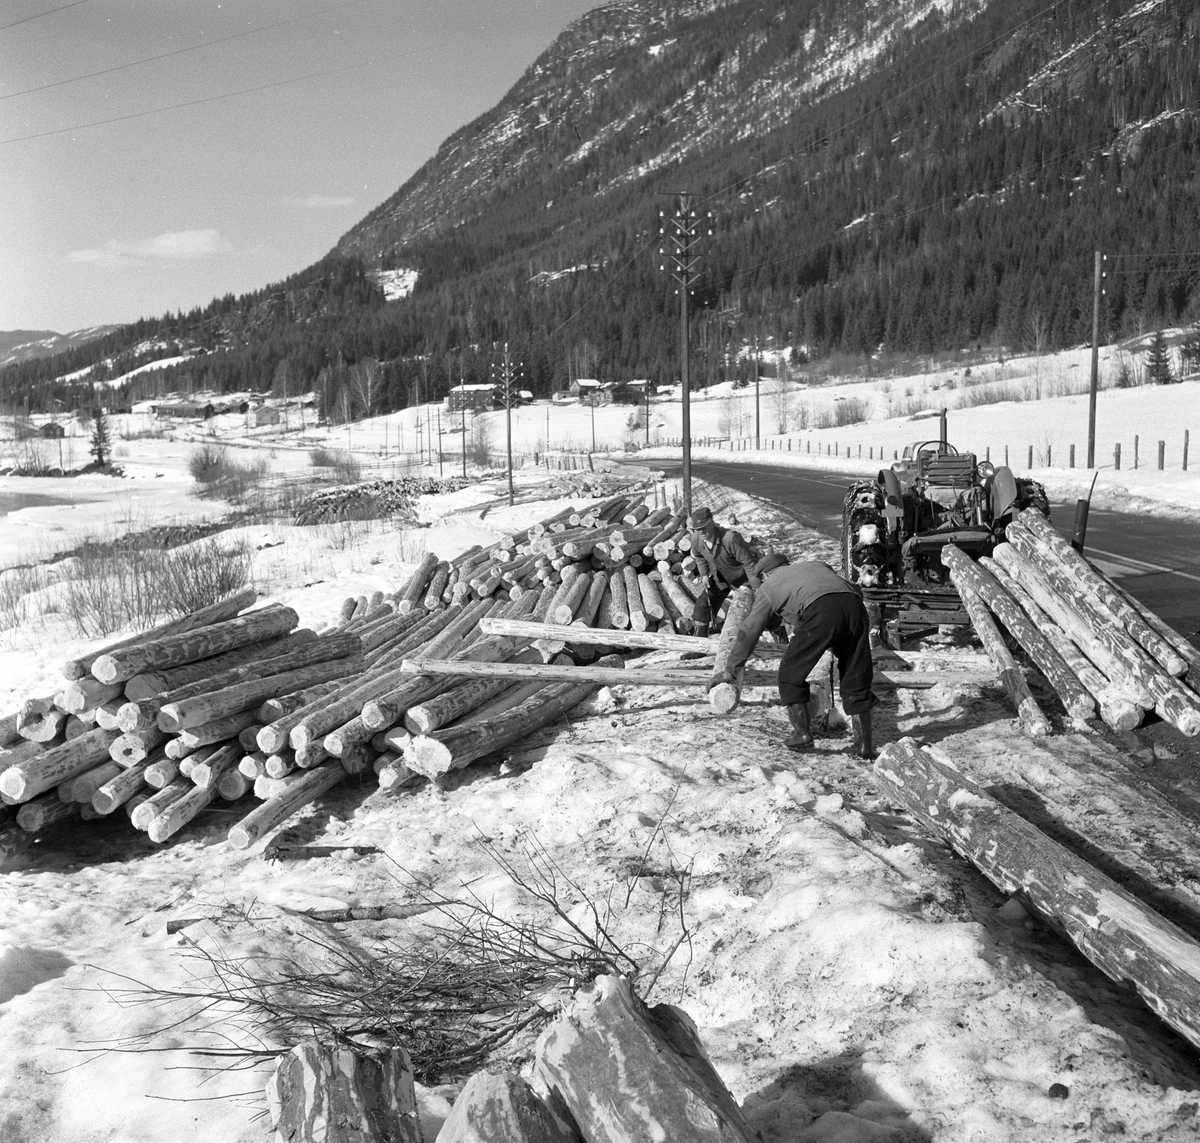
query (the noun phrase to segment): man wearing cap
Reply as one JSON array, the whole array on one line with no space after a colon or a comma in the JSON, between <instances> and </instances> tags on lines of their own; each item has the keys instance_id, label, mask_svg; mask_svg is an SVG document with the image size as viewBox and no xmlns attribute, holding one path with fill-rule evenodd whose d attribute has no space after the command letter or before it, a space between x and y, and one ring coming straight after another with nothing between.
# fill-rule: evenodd
<instances>
[{"instance_id":1,"label":"man wearing cap","mask_svg":"<svg viewBox=\"0 0 1200 1143\"><path fill-rule=\"evenodd\" d=\"M864 759L874 757L871 711L878 700L872 691L873 666L869 638L869 622L864 605L853 587L823 563L814 561L789 564L785 556L773 552L763 559L757 571L762 578L751 610L739 630L724 671L714 675L708 689L722 682L733 682L740 667L747 661L769 621L777 615L786 623L792 637L779 665L778 689L794 730L784 745L801 751L813 745L808 706L810 691L807 678L824 652L831 648L838 666L842 704L852 721L856 750Z\"/></svg>"},{"instance_id":2,"label":"man wearing cap","mask_svg":"<svg viewBox=\"0 0 1200 1143\"><path fill-rule=\"evenodd\" d=\"M757 589L759 582L757 566L762 555L751 547L738 532L718 525L708 507L696 507L690 517L691 547L705 590L696 601L693 616L696 636L709 636L712 621L731 590L746 583Z\"/></svg>"}]
</instances>

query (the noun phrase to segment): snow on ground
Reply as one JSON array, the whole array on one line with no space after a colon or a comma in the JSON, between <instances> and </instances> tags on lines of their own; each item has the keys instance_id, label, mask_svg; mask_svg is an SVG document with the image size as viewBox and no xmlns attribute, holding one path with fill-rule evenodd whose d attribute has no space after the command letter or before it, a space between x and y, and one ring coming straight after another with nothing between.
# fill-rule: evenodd
<instances>
[{"instance_id":1,"label":"snow on ground","mask_svg":"<svg viewBox=\"0 0 1200 1143\"><path fill-rule=\"evenodd\" d=\"M103 1054L78 1048L167 1026L172 1012L121 1005L107 994L116 973L166 986L187 981L189 940L217 941L230 950L284 951L318 928L294 912L318 904L368 904L412 900L402 867L450 894L484 883L507 905L518 897L477 842L482 836L515 861L529 838L546 847L588 894L622 900L621 937L663 951L679 934L659 922L670 879L686 870L690 935L651 997L680 1003L697 1021L718 1069L770 1143L814 1139L1011 1140L1196 1137L1197 1058L1047 929L1000 915L1003 897L887 807L841 737L820 738L812 755L796 756L779 746L786 721L768 691L754 692L733 718L718 719L690 692L615 688L590 708L515 749L504 774L495 760L413 794L385 795L369 784L341 789L296 822L305 840L376 845L387 855L312 860L296 867L229 850L223 838L236 813L214 809L167 846L155 847L120 820L36 848L0 879L0 1139L7 1143L152 1143L188 1132L197 1142L266 1140L259 1073L203 1078L179 1049L196 1040L177 1029L159 1040L167 1054ZM413 448L441 440L446 473L459 472L461 454L450 416L425 407L338 428L247 429L241 416L166 428L137 415L111 418L122 477L0 478L0 566L34 563L97 533L220 516L226 506L196 498L187 462L199 445L226 444L234 456L264 460L272 479L299 479L311 471L311 448L347 449L365 464L364 477L405 471ZM446 557L554 512L554 501L507 507L503 480L421 501L422 528L367 522L315 526L247 525L235 531L254 549L254 581L266 597L294 605L307 626L332 623L344 597L396 588L426 549ZM1101 392L1097 422L1100 461L1123 439L1123 470L1100 469L1095 503L1141 510L1200 510L1196 479L1170 450L1200 409L1200 389L1191 384ZM946 685L889 697L879 717L882 742L909 733L940 743L969 771L1010 782L1037 752L1019 734L1000 690ZM1070 442L1083 462L1087 398L1068 396L951 411L950 440L998 461L1006 443L1018 474L1035 445L1035 475L1057 496L1083 495L1094 473L1061 467ZM864 425L791 433L761 451L695 450L694 457L871 472L905 443L937 434L937 419L878 418ZM614 448L633 438L629 407L531 406L513 411L514 447L520 458L545 448L590 449ZM55 687L59 662L87 647L52 609L0 643L0 710ZM753 393L725 388L692 399L694 436L752 432ZM1074 758L1119 770L1142 764L1107 740L1064 732L1054 742ZM781 538L782 518L743 497L701 488L749 531ZM887 399L882 381L805 391L810 422L839 396ZM219 920L167 937L165 919L214 913L228 906L252 911L254 923ZM665 399L652 405L651 440L678 436L680 405ZM365 945L402 935L402 923L343 925L345 939ZM793 529L782 542L792 553L834 559L829 540ZM423 1093L430 1141L452 1090ZM931 376L907 396L934 409L948 390ZM71 429L68 466L86 461L86 436ZM503 451L505 414L491 413L493 449ZM1167 472L1153 469L1157 439L1169 440ZM518 490L539 479L529 466L517 471ZM1139 469L1131 471L1133 434L1141 436ZM654 449L638 459L678 457L678 450ZM20 507L29 494L62 501Z\"/></svg>"},{"instance_id":2,"label":"snow on ground","mask_svg":"<svg viewBox=\"0 0 1200 1143\"><path fill-rule=\"evenodd\" d=\"M733 717L717 718L694 691L616 687L505 754L410 793L384 793L369 781L348 783L290 823L299 842L377 846L381 854L267 862L263 844L236 852L223 839L245 806L211 809L169 843L156 847L117 816L35 846L0 876L0 1138L6 1143L267 1143L261 1069L211 1074L185 1048L210 1042L172 1006L135 1004L119 990L147 981L162 989L206 985L198 948L238 957L311 956L313 939L366 949L405 938L420 919L322 925L299 914L305 908L384 904L419 913L418 881L452 897L471 891L502 909L535 914L484 846L520 867L531 844L542 847L575 883L565 904L582 917L586 898L614 905L613 934L637 957L654 964L681 936L671 886L686 886L682 917L687 933L650 997L679 1004L694 1018L715 1065L767 1143L917 1141L964 1143L1122 1138L1194 1140L1200 1075L1196 1055L1046 928L1012 908L973 871L884 803L842 732L822 736L806 756L782 748L786 719L768 689L750 691ZM421 500L422 529L372 525L248 528L260 588L297 608L306 626L329 623L345 596L398 586L426 548L447 556L553 513L557 501L507 505L501 479ZM999 783L1033 757L999 688L949 684L887 696L877 716L881 742L909 733L940 744L967 771ZM54 686L59 662L82 647L49 614L0 652L0 709ZM833 543L749 498L701 485L696 494L796 556L834 558ZM1117 770L1135 763L1105 738L1063 730L1054 741L1076 759ZM189 505L179 474L112 484L161 490L160 511L181 514ZM453 1085L420 1092L429 1143L455 1092ZM208 1031L248 1042L231 1017L218 1015ZM103 1050L153 1032L152 1053ZM165 922L176 917L209 918L168 937ZM27 507L47 527L68 512ZM531 494L536 474L518 473L518 489Z\"/></svg>"}]
</instances>

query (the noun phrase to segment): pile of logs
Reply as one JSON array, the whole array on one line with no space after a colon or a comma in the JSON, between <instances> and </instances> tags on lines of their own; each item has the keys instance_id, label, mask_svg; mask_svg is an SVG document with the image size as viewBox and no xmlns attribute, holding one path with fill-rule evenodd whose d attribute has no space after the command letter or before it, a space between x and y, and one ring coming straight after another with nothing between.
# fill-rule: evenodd
<instances>
[{"instance_id":1,"label":"pile of logs","mask_svg":"<svg viewBox=\"0 0 1200 1143\"><path fill-rule=\"evenodd\" d=\"M666 1004L649 1008L635 995L625 977L601 976L580 992L564 1013L545 1030L536 1044L532 1083L515 1074L480 1072L468 1079L437 1136L437 1143L474 1143L483 1139L530 1143L642 1143L647 1140L683 1140L699 1143L750 1143L760 1139L711 1063L692 1020L682 1010ZM305 1041L283 1056L266 1089L277 1140L293 1143L419 1143L422 1139L411 1060L403 1047L360 1049Z\"/></svg>"},{"instance_id":2,"label":"pile of logs","mask_svg":"<svg viewBox=\"0 0 1200 1143\"><path fill-rule=\"evenodd\" d=\"M1072 720L1100 719L1120 731L1136 728L1150 710L1188 736L1200 734L1200 651L1093 566L1060 537L1041 513L1029 508L1007 527L1007 542L996 546L992 556L976 563L950 543L941 555L986 650L995 662L1027 734L1038 736L1050 733L1050 723L1034 699L1002 633L1007 632L1049 682Z\"/></svg>"},{"instance_id":3,"label":"pile of logs","mask_svg":"<svg viewBox=\"0 0 1200 1143\"><path fill-rule=\"evenodd\" d=\"M638 635L672 638L691 629L692 605L700 592L682 516L665 508L653 510L635 493L564 511L519 533L445 561L429 554L400 591L345 601L338 625L322 633L300 628L296 611L274 603L247 611L256 595L249 591L66 664L61 692L29 700L0 724L0 798L18 810L0 814L0 837L123 811L153 842L165 841L217 799L236 802L251 792L262 801L228 832L232 845L247 847L350 774L376 773L383 789L408 789L514 742L573 708L607 681L704 686L707 671L628 672L612 647L636 645ZM490 632L487 622L525 622L520 634Z\"/></svg>"},{"instance_id":4,"label":"pile of logs","mask_svg":"<svg viewBox=\"0 0 1200 1143\"><path fill-rule=\"evenodd\" d=\"M348 519L376 519L392 517L413 517L412 500L417 496L457 491L472 482L461 477L437 478L425 476L404 476L396 478L380 479L316 491L304 499L295 510L294 521L297 525L337 522Z\"/></svg>"}]
</instances>

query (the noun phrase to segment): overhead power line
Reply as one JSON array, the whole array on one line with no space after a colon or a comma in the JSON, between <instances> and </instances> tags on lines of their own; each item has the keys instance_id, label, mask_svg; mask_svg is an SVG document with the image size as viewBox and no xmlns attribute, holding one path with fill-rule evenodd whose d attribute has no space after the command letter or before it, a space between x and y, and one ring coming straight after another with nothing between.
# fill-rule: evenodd
<instances>
[{"instance_id":1,"label":"overhead power line","mask_svg":"<svg viewBox=\"0 0 1200 1143\"><path fill-rule=\"evenodd\" d=\"M357 6L371 0L345 0L345 2L314 12L254 28L186 47L83 74L70 77L0 96L0 102L22 96L44 92L85 80L107 75L167 59L213 47L334 12L345 8ZM81 3L87 0L77 0Z\"/></svg>"},{"instance_id":2,"label":"overhead power line","mask_svg":"<svg viewBox=\"0 0 1200 1143\"><path fill-rule=\"evenodd\" d=\"M211 96L61 128L57 128L8 139L0 139L0 146L74 132L104 125L133 120L176 110L188 108L299 83L309 80L377 66L385 60L371 59L336 68L319 71ZM385 58L392 60L425 53L428 49L416 49Z\"/></svg>"},{"instance_id":3,"label":"overhead power line","mask_svg":"<svg viewBox=\"0 0 1200 1143\"><path fill-rule=\"evenodd\" d=\"M74 2L59 6L0 26L1 31L45 17L64 10L80 6L89 0L74 0Z\"/></svg>"}]
</instances>

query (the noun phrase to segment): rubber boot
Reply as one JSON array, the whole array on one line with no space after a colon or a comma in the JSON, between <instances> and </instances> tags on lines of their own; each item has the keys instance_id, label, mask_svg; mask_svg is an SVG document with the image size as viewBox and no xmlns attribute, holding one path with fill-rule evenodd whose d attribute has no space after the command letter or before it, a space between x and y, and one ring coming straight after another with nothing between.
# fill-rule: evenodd
<instances>
[{"instance_id":1,"label":"rubber boot","mask_svg":"<svg viewBox=\"0 0 1200 1143\"><path fill-rule=\"evenodd\" d=\"M864 759L870 760L875 758L873 742L872 716L870 710L862 714L851 715L851 720L856 754Z\"/></svg>"},{"instance_id":2,"label":"rubber boot","mask_svg":"<svg viewBox=\"0 0 1200 1143\"><path fill-rule=\"evenodd\" d=\"M788 748L798 751L813 747L814 741L811 731L809 710L807 703L787 704L786 708L794 733L785 740L785 744Z\"/></svg>"}]
</instances>

